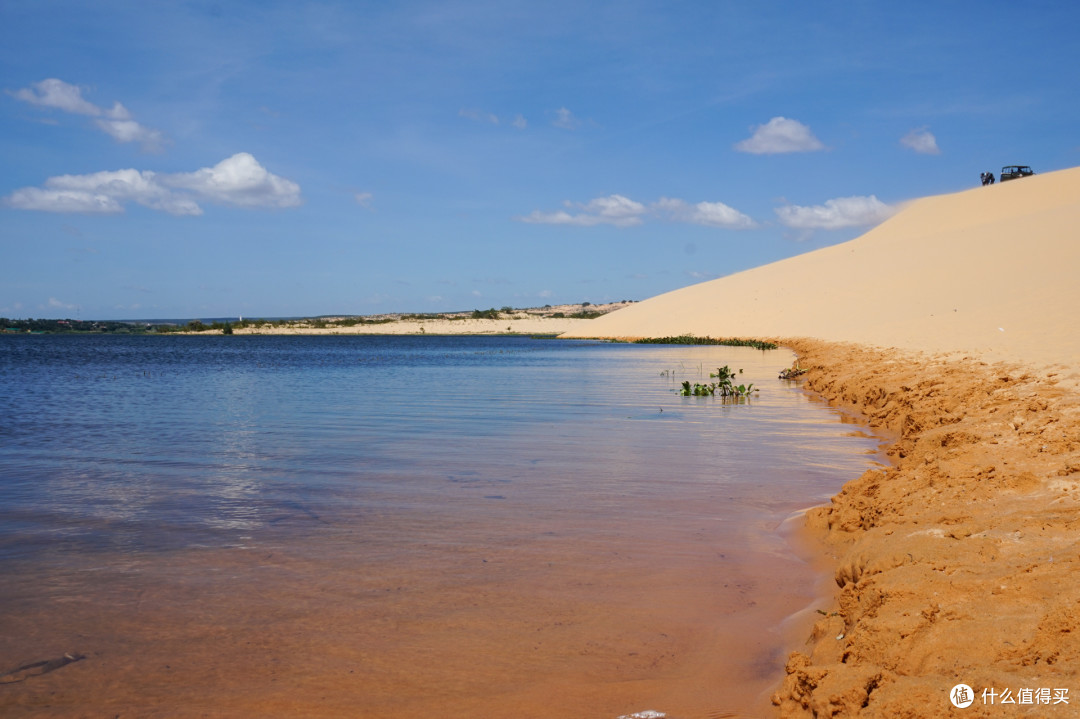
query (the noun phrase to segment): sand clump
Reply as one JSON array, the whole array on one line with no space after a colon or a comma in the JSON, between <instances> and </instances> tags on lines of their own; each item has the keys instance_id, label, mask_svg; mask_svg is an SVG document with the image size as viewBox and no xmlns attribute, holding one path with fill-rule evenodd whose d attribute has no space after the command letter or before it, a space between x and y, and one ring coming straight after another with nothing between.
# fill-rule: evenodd
<instances>
[{"instance_id":1,"label":"sand clump","mask_svg":"<svg viewBox=\"0 0 1080 719\"><path fill-rule=\"evenodd\" d=\"M846 485L828 506L809 511L807 528L833 558L837 591L832 605L815 625L806 647L790 655L783 684L772 699L782 717L929 717L954 715L948 698L951 687L962 682L976 690L970 716L1071 716L1069 705L1035 703L1039 691L1069 690L1070 705L1080 704L1080 515L1080 400L1077 391L1017 366L912 355L813 341L790 342L800 355L807 387L839 406L861 413L873 428L894 440L888 452L893 465L871 470ZM984 689L999 694L1007 688L1018 702L1024 689L1032 689L1032 704L983 704Z\"/></svg>"}]
</instances>

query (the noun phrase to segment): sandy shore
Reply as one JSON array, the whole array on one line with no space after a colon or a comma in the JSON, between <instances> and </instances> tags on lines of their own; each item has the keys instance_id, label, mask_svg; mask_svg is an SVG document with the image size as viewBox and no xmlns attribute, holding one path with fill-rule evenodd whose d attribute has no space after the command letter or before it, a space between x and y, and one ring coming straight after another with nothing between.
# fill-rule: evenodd
<instances>
[{"instance_id":1,"label":"sandy shore","mask_svg":"<svg viewBox=\"0 0 1080 719\"><path fill-rule=\"evenodd\" d=\"M1080 168L913 202L895 216L856 240L660 296L594 321L586 330L594 338L684 335L775 338L800 354L806 388L865 417L869 425L894 442L889 451L893 464L850 481L829 505L808 513L807 542L819 542L836 580L836 591L805 645L790 656L785 677L773 700L781 717L930 717L959 715L948 700L953 687L962 683L973 689L974 703L962 711L973 717L1076 716L1080 702L1080 396L1080 285L1073 276L1080 265Z\"/></svg>"},{"instance_id":2,"label":"sandy shore","mask_svg":"<svg viewBox=\"0 0 1080 719\"><path fill-rule=\"evenodd\" d=\"M783 717L929 717L954 715L947 698L952 687L963 682L976 690L971 716L1075 716L1068 705L983 704L983 692L1009 690L1018 702L1022 691L1068 689L1072 704L1080 704L1080 453L1080 394L1049 377L1042 377L1018 365L1010 366L809 341L792 342L807 369L806 386L836 404L860 412L876 430L896 440L888 452L894 465L850 481L828 506L809 512L810 541L821 541L833 564L837 590L828 614L817 622L805 648L791 655L783 685L773 698Z\"/></svg>"}]
</instances>

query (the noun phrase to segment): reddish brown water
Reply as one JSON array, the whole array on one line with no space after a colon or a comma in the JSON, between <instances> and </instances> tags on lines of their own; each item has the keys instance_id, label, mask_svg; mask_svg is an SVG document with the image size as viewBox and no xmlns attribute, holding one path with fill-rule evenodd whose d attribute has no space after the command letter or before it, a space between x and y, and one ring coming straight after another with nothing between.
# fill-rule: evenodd
<instances>
[{"instance_id":1,"label":"reddish brown water","mask_svg":"<svg viewBox=\"0 0 1080 719\"><path fill-rule=\"evenodd\" d=\"M795 389L773 381L752 406L723 407L706 399L675 397L658 376L665 367L710 365L732 355L726 348L667 348L634 356L640 388L659 383L662 394L648 396L649 407L624 405L610 421L529 423L431 450L432 434L397 438L395 447L410 472L441 477L441 482L400 492L391 481L334 489L318 510L286 508L235 543L139 551L112 547L42 552L6 560L0 588L0 672L70 653L86 658L0 688L0 714L6 717L521 717L580 717L610 719L651 709L687 719L763 715L792 639L779 632L781 621L813 600L816 575L795 557L775 528L794 509L820 500L866 463L875 445ZM789 358L746 351L735 355L762 382Z\"/></svg>"}]
</instances>

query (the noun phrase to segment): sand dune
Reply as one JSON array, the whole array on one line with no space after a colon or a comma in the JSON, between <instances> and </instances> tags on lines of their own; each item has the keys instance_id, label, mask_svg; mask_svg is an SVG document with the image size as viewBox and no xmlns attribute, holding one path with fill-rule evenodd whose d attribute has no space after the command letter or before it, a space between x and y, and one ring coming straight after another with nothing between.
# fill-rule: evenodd
<instances>
[{"instance_id":1,"label":"sand dune","mask_svg":"<svg viewBox=\"0 0 1080 719\"><path fill-rule=\"evenodd\" d=\"M808 541L819 542L835 579L835 595L823 598L810 639L791 654L773 702L782 718L957 716L949 697L960 683L973 689L972 716L1074 716L1080 703L1080 358L1080 282L1080 167L914 202L859 239L656 297L595 320L584 329L593 337L700 336L779 339L796 351L807 374L803 385L839 406L854 410L891 442L891 464L848 482L828 505L807 512Z\"/></svg>"},{"instance_id":2,"label":"sand dune","mask_svg":"<svg viewBox=\"0 0 1080 719\"><path fill-rule=\"evenodd\" d=\"M884 223L855 240L654 297L599 319L567 336L617 337L692 334L720 337L739 336L790 338L804 337L920 351L971 353L987 359L1076 366L1080 357L1080 167L961 192L913 201Z\"/></svg>"}]
</instances>

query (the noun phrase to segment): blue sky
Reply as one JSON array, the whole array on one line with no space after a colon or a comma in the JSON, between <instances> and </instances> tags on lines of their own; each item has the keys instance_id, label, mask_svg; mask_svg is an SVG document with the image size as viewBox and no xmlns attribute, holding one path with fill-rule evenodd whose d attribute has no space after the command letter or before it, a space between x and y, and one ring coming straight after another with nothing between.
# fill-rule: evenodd
<instances>
[{"instance_id":1,"label":"blue sky","mask_svg":"<svg viewBox=\"0 0 1080 719\"><path fill-rule=\"evenodd\" d=\"M0 315L9 317L174 318L432 311L639 299L857 237L907 199L974 187L980 172L1019 162L1043 172L1080 165L1080 5L1055 2L513 2L65 2L0 0Z\"/></svg>"}]
</instances>

